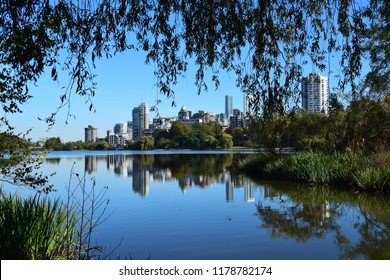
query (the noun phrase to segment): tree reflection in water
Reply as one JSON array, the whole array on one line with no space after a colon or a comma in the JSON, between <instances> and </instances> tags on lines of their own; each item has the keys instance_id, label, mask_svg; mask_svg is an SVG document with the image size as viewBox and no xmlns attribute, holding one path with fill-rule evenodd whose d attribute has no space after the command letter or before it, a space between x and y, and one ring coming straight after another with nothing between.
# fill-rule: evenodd
<instances>
[{"instance_id":1,"label":"tree reflection in water","mask_svg":"<svg viewBox=\"0 0 390 280\"><path fill-rule=\"evenodd\" d=\"M359 194L329 187L320 187L302 186L264 182L259 182L274 196L269 196L257 204L257 214L261 221L261 228L268 229L272 239L280 238L293 239L299 242L306 242L312 239L321 239L328 235L334 235L334 242L339 249L339 259L390 259L390 198L369 194ZM352 240L350 233L343 233L343 220L354 214L354 228L359 236L358 240Z\"/></svg>"},{"instance_id":2,"label":"tree reflection in water","mask_svg":"<svg viewBox=\"0 0 390 280\"><path fill-rule=\"evenodd\" d=\"M130 155L120 154L113 154L101 156L93 155L89 155L85 156L85 167L87 172L91 174L97 171L97 161L101 160L107 162L107 169L112 170L116 175L133 177L133 190L142 196L146 196L148 192L149 175L156 181L160 180L167 181L178 181L182 191L193 186L204 188L209 186L218 181L220 176L233 164L233 153L227 154L134 154Z\"/></svg>"},{"instance_id":3,"label":"tree reflection in water","mask_svg":"<svg viewBox=\"0 0 390 280\"><path fill-rule=\"evenodd\" d=\"M254 211L260 222L258 226L262 231L255 230L255 234L267 234L274 240L291 240L304 246L311 246L311 241L319 240L323 241L320 246L331 246L335 243L339 259L390 259L390 197L354 192L349 190L348 185L343 188L325 187L316 187L278 182L259 181L255 182L236 173L232 167L236 154L110 154L106 155L89 155L84 158L86 171L90 174L98 172L102 165L106 167L108 172L112 172L121 177L131 177L132 190L142 197L148 196L150 181L171 182L178 185L181 191L194 187L203 188L218 184L226 186L226 201L230 203L233 199L233 195L235 187L244 187L245 201L250 202L256 202ZM48 164L58 164L57 160L51 160Z\"/></svg>"}]
</instances>

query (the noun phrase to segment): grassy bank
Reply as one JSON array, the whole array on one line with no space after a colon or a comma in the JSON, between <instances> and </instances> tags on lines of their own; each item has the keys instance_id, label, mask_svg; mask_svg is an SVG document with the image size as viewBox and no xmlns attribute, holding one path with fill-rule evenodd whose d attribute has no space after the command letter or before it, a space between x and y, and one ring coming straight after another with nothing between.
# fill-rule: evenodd
<instances>
[{"instance_id":1,"label":"grassy bank","mask_svg":"<svg viewBox=\"0 0 390 280\"><path fill-rule=\"evenodd\" d=\"M353 153L334 153L330 154L307 152L301 152L296 154L286 155L277 155L263 154L244 160L239 163L239 169L249 176L259 178L303 182L314 184L333 184L350 186L369 191L373 191L390 192L390 153L377 154L369 156Z\"/></svg>"}]
</instances>

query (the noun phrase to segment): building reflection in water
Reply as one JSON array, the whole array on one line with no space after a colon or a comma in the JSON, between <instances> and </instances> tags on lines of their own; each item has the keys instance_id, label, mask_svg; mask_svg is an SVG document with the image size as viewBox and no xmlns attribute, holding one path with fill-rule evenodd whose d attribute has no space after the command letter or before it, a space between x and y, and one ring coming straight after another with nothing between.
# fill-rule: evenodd
<instances>
[{"instance_id":1,"label":"building reflection in water","mask_svg":"<svg viewBox=\"0 0 390 280\"><path fill-rule=\"evenodd\" d=\"M234 187L231 181L229 180L227 180L226 183L226 201L228 202L232 202L234 199Z\"/></svg>"},{"instance_id":2,"label":"building reflection in water","mask_svg":"<svg viewBox=\"0 0 390 280\"><path fill-rule=\"evenodd\" d=\"M86 155L85 158L85 171L89 174L91 174L97 171L97 157L93 155Z\"/></svg>"},{"instance_id":3,"label":"building reflection in water","mask_svg":"<svg viewBox=\"0 0 390 280\"><path fill-rule=\"evenodd\" d=\"M150 181L154 181L163 183L168 182L176 182L183 193L195 186L201 188L210 187L216 183L221 184L225 184L226 188L226 202L233 202L234 198L234 192L235 188L244 188L244 200L247 202L255 202L255 194L254 187L251 183L239 176L233 175L227 170L223 169L218 173L194 173L193 169L198 166L187 165L184 173L177 174L177 161L173 161L172 166L164 154L165 166L157 163L163 160L157 156L145 155L134 155L114 154L105 156L85 155L85 170L90 174L97 172L97 165L98 161L106 161L107 170L114 173L119 176L132 178L132 191L145 198L149 194L150 188ZM210 170L214 167L210 165Z\"/></svg>"},{"instance_id":4,"label":"building reflection in water","mask_svg":"<svg viewBox=\"0 0 390 280\"><path fill-rule=\"evenodd\" d=\"M133 174L132 187L134 192L139 194L143 197L145 197L149 192L149 179L150 173L149 175L149 170L142 165L139 161L133 160Z\"/></svg>"},{"instance_id":5,"label":"building reflection in water","mask_svg":"<svg viewBox=\"0 0 390 280\"><path fill-rule=\"evenodd\" d=\"M244 184L244 193L245 201L248 202L254 202L255 200L255 196L254 198L255 193L254 191L254 187L252 183L248 181L247 180Z\"/></svg>"},{"instance_id":6,"label":"building reflection in water","mask_svg":"<svg viewBox=\"0 0 390 280\"><path fill-rule=\"evenodd\" d=\"M107 169L110 170L114 171L115 174L120 176L131 177L133 172L133 159L131 156L121 155L108 155L107 164Z\"/></svg>"}]
</instances>

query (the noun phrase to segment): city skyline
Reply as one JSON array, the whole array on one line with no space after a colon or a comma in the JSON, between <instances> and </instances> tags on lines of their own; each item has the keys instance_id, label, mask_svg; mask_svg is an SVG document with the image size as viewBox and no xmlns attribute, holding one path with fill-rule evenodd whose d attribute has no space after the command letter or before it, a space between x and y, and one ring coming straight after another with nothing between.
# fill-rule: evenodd
<instances>
[{"instance_id":1,"label":"city skyline","mask_svg":"<svg viewBox=\"0 0 390 280\"><path fill-rule=\"evenodd\" d=\"M67 84L68 80L67 74L59 71L58 76L58 81L53 82L50 77L50 71L45 73L30 90L32 97L27 103L21 106L23 113L5 115L18 133L23 134L32 129L26 137L36 141L52 137L60 137L63 142L75 141L83 139L84 128L90 125L98 128L99 133L98 137L104 137L106 130L111 130L114 124L120 122L124 123L132 118L132 109L142 103L146 103L151 108L157 108L159 116L165 117L176 116L181 107L185 106L194 112L201 110L217 114L225 112L225 95L233 96L233 107L244 111L243 104L244 93L236 85L233 74L221 72L219 89L215 89L211 80L207 92L202 92L199 96L194 81L195 72L189 70L186 76L179 79L178 84L173 87L175 91L174 99L170 99L159 93L155 85L154 66L144 64L142 53L126 52L128 53L116 56L108 60L96 62L96 94L92 99L93 106L92 111L88 110L90 106L89 101L73 93L70 105L63 108L58 112L55 125L50 129L44 119L57 110L60 103L60 95L63 91L62 87ZM150 112L150 118L157 116L157 111ZM130 60L132 64L123 63ZM174 100L176 106L171 106ZM304 71L309 73L314 71Z\"/></svg>"},{"instance_id":2,"label":"city skyline","mask_svg":"<svg viewBox=\"0 0 390 280\"><path fill-rule=\"evenodd\" d=\"M217 91L210 80L208 92L203 92L199 95L194 84L195 78L195 73L189 71L186 77L182 78L174 88L176 94L174 100L160 94L155 86L154 67L149 65L145 65L143 54L129 52L124 55L119 55L109 60L96 62L96 80L97 84L96 95L92 98L93 110L89 111L89 101L77 95L72 95L69 111L71 116L67 117L68 107L66 106L60 110L57 116L55 124L50 130L44 119L55 112L60 104L60 95L63 91L62 87L67 84L68 80L67 74L59 71L58 81L53 82L50 77L50 71L42 76L35 85L31 86L30 92L33 97L25 104L21 106L23 113L19 114L9 114L7 117L18 133L22 134L31 129L27 137L35 141L46 138L59 137L65 142L80 140L84 138L84 128L91 124L99 129L99 138L108 130L112 130L113 124L130 120L132 115L132 109L142 103L146 103L150 108L156 105L156 100L161 100L157 106L159 116L176 116L182 105L194 111L202 110L215 113L223 113L225 108L224 99L227 92L234 96L243 96L242 92L236 87L234 79L227 74L221 73L221 85ZM126 59L133 62L133 66L122 63ZM151 118L157 115L156 110L149 113ZM176 106L172 106L173 100ZM236 107L242 107L241 103Z\"/></svg>"}]
</instances>

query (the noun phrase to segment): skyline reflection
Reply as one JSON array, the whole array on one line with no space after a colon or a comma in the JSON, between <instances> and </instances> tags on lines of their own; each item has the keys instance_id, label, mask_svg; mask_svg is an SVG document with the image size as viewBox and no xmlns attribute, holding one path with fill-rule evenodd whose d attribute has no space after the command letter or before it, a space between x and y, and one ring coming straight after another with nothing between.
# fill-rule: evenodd
<instances>
[{"instance_id":1,"label":"skyline reflection","mask_svg":"<svg viewBox=\"0 0 390 280\"><path fill-rule=\"evenodd\" d=\"M78 153L77 157L49 158L45 166L65 172L71 161L78 162L85 170L85 174L98 177L102 181L112 185L117 197L115 208L119 208L116 231L123 230L124 234L134 236L134 240L145 240L136 244L129 241L124 247L124 253L130 245L139 247L137 252L143 252L150 242L156 242L153 248L161 248L159 258L174 258L180 255L183 259L195 256L190 250L181 251L183 244L197 244L191 248L195 252L201 245L208 258L217 258L226 257L224 249L217 257L214 250L207 251L209 247L219 243L224 248L231 248L231 244L236 244L228 257L232 258L237 256L236 252L242 252L243 259L390 259L390 197L371 194L354 192L346 186L339 188L324 186L301 185L294 183L271 181L258 181L240 176L232 166L235 159L233 154L130 154L84 155L80 157ZM180 194L192 189L191 194L186 197ZM112 174L120 180L114 183ZM128 190L136 195L128 196ZM167 183L167 188L159 187ZM197 241L201 237L204 243ZM172 235L173 231L181 234ZM247 236L241 239L236 236ZM139 232L132 230L138 228Z\"/></svg>"},{"instance_id":2,"label":"skyline reflection","mask_svg":"<svg viewBox=\"0 0 390 280\"><path fill-rule=\"evenodd\" d=\"M204 154L180 155L149 155L147 154L139 155L111 154L109 155L85 155L84 159L85 165L85 172L91 175L98 172L98 162L104 162L108 171L122 177L127 177L132 179L132 188L133 192L138 194L142 197L146 197L149 193L150 189L150 182L155 181L163 183L168 182L177 182L178 186L183 193L194 187L203 188L209 188L216 184L226 184L226 201L231 203L234 199L234 188L244 188L244 195L243 199L247 202L254 202L254 186L249 180L245 180L236 174L232 175L229 169L233 162L233 154L206 155Z\"/></svg>"}]
</instances>

